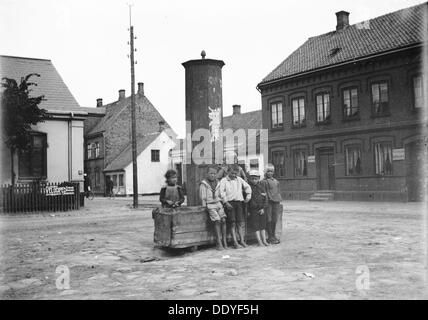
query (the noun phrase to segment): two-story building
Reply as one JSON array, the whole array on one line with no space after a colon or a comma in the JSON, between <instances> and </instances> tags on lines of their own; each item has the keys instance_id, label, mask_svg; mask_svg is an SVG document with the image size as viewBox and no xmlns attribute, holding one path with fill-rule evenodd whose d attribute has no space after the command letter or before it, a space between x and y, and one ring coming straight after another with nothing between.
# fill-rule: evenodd
<instances>
[{"instance_id":1,"label":"two-story building","mask_svg":"<svg viewBox=\"0 0 428 320\"><path fill-rule=\"evenodd\" d=\"M426 58L427 2L419 5L394 12L363 22L349 25L349 12L341 11L336 13L337 19L336 30L310 38L287 58L257 85L262 97L263 128L269 129L269 160L276 166L276 176L280 181L283 194L286 199L332 198L340 200L389 200L394 201L421 200L426 193L427 128L426 123L427 73L422 61Z\"/></svg>"},{"instance_id":2,"label":"two-story building","mask_svg":"<svg viewBox=\"0 0 428 320\"><path fill-rule=\"evenodd\" d=\"M121 195L132 195L132 156L130 159L131 131L131 96L126 97L125 90L119 90L118 100L104 106L102 99L97 99L96 109L102 111L97 115L90 116L85 122L85 173L88 174L92 190L97 194L105 194L105 176L110 176L114 184L114 192ZM158 193L161 185L164 181L163 175L169 166L169 158L170 151L174 146L172 142L176 135L144 93L144 83L138 83L138 90L135 95L136 113L136 135L138 147L138 159L139 193Z\"/></svg>"}]
</instances>

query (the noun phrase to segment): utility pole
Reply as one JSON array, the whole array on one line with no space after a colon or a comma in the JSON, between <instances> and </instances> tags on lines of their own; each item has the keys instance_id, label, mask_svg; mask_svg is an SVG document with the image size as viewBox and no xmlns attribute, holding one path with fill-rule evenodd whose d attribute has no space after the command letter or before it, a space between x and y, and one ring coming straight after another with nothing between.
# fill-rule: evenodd
<instances>
[{"instance_id":1,"label":"utility pole","mask_svg":"<svg viewBox=\"0 0 428 320\"><path fill-rule=\"evenodd\" d=\"M138 182L137 159L137 152L136 129L136 118L135 95L135 88L134 57L134 36L132 23L131 16L131 5L129 5L130 39L130 54L131 76L131 131L132 154L133 172L133 207L138 209Z\"/></svg>"}]
</instances>

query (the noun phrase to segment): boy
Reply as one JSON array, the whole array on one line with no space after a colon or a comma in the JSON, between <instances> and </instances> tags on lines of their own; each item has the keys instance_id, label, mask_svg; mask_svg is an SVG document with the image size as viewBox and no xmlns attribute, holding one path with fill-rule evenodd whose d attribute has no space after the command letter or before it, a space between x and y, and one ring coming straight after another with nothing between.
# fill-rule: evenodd
<instances>
[{"instance_id":1,"label":"boy","mask_svg":"<svg viewBox=\"0 0 428 320\"><path fill-rule=\"evenodd\" d=\"M160 189L160 200L162 207L167 208L173 208L180 207L185 200L183 192L181 186L177 185L177 174L175 170L168 170L165 175L166 181L166 185Z\"/></svg>"},{"instance_id":2,"label":"boy","mask_svg":"<svg viewBox=\"0 0 428 320\"><path fill-rule=\"evenodd\" d=\"M207 178L201 181L199 190L200 196L202 202L202 206L206 207L209 214L210 220L214 223L217 246L217 250L227 249L226 217L221 200L220 195L220 183L216 177L217 171L217 166L211 165L208 169Z\"/></svg>"},{"instance_id":3,"label":"boy","mask_svg":"<svg viewBox=\"0 0 428 320\"><path fill-rule=\"evenodd\" d=\"M246 182L241 178L237 176L239 173L239 165L230 165L228 171L228 176L224 177L220 182L220 195L226 210L228 220L230 221L232 238L235 250L241 247L247 247L244 238L244 227L243 202L248 203L251 198L251 189L247 182ZM240 243L238 243L236 233L236 227L240 239ZM243 190L246 194L245 200L243 196Z\"/></svg>"},{"instance_id":4,"label":"boy","mask_svg":"<svg viewBox=\"0 0 428 320\"><path fill-rule=\"evenodd\" d=\"M268 242L272 244L279 244L280 242L276 237L275 230L276 232L276 224L280 213L279 211L280 207L279 206L282 199L280 189L279 181L273 177L274 173L274 166L271 164L267 164L265 171L265 178L263 181L267 194L268 204L266 208L267 220Z\"/></svg>"},{"instance_id":5,"label":"boy","mask_svg":"<svg viewBox=\"0 0 428 320\"><path fill-rule=\"evenodd\" d=\"M251 170L249 174L250 177L249 180L252 191L251 199L248 205L250 216L250 220L253 225L258 243L259 246L268 246L266 239L265 228L266 230L266 215L264 209L268 205L265 188L264 184L260 182L260 176L259 172L255 170Z\"/></svg>"}]
</instances>

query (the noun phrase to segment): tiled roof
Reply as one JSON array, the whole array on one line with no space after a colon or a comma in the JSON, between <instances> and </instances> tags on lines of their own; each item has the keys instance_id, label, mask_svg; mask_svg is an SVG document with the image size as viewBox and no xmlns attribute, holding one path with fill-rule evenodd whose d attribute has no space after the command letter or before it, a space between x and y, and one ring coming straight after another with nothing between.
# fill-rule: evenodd
<instances>
[{"instance_id":1,"label":"tiled roof","mask_svg":"<svg viewBox=\"0 0 428 320\"><path fill-rule=\"evenodd\" d=\"M115 171L124 170L132 161L132 146L130 142L127 147L103 170L106 171ZM141 137L137 139L137 156L144 151L161 133L157 131L157 133L148 134L148 135Z\"/></svg>"},{"instance_id":2,"label":"tiled roof","mask_svg":"<svg viewBox=\"0 0 428 320\"><path fill-rule=\"evenodd\" d=\"M262 129L262 113L263 112L260 110L249 112L245 113L235 114L223 118L223 130L230 128L234 130L241 129L241 128L245 130L250 129Z\"/></svg>"},{"instance_id":3,"label":"tiled roof","mask_svg":"<svg viewBox=\"0 0 428 320\"><path fill-rule=\"evenodd\" d=\"M421 43L425 40L423 31L427 31L427 20L428 2L419 5L404 9L381 16L362 23L351 25L342 30L330 32L325 34L310 38L301 46L289 56L284 61L262 80L260 84L287 77L329 66L380 53Z\"/></svg>"},{"instance_id":4,"label":"tiled roof","mask_svg":"<svg viewBox=\"0 0 428 320\"><path fill-rule=\"evenodd\" d=\"M149 100L146 96L141 96L137 94L135 96L136 110L140 110L143 118L142 122L142 126L139 126L139 130L143 132L138 132L139 135L143 135L157 131L159 125L159 121L165 121L165 128L170 128L169 124L165 120L162 116ZM98 123L88 134L90 135L98 133L105 131L106 128L110 128L119 115L127 109L131 110L131 97L129 96L122 100L117 101L106 105L102 108L105 108L105 115Z\"/></svg>"},{"instance_id":5,"label":"tiled roof","mask_svg":"<svg viewBox=\"0 0 428 320\"><path fill-rule=\"evenodd\" d=\"M81 107L81 109L89 114L89 115L102 116L106 114L106 110L105 107Z\"/></svg>"},{"instance_id":6,"label":"tiled roof","mask_svg":"<svg viewBox=\"0 0 428 320\"><path fill-rule=\"evenodd\" d=\"M38 84L32 87L32 96L37 96L44 95L46 100L41 102L39 107L52 112L58 111L59 112L81 112L85 113L85 110L81 108L71 93L56 69L50 60L17 57L0 55L0 74L1 78L5 77L15 79L19 84L22 78L31 73L35 73L40 74L40 77L33 77L29 80Z\"/></svg>"}]
</instances>

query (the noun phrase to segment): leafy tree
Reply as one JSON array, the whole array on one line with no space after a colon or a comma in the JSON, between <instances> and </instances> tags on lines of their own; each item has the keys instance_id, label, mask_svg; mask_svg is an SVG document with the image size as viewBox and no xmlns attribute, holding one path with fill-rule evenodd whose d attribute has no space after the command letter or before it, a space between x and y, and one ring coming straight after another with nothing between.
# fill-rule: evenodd
<instances>
[{"instance_id":1,"label":"leafy tree","mask_svg":"<svg viewBox=\"0 0 428 320\"><path fill-rule=\"evenodd\" d=\"M46 109L41 109L37 106L44 100L44 96L30 97L31 87L38 85L28 80L33 76L41 77L39 74L33 73L21 79L20 85L13 79L3 77L1 85L2 89L1 96L1 107L2 129L2 139L10 151L11 161L11 170L12 184L15 184L14 159L14 155L17 150L28 150L31 140L31 126L43 121L47 116Z\"/></svg>"}]
</instances>

